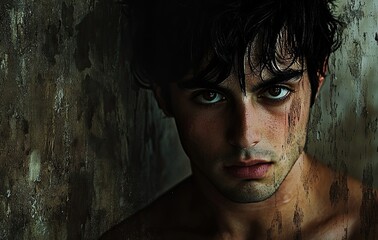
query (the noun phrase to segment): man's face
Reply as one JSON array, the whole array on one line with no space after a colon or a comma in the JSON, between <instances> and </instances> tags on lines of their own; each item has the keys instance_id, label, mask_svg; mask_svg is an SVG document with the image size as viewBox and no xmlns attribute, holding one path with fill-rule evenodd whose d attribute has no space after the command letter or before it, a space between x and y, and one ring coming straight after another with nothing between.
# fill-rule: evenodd
<instances>
[{"instance_id":1,"label":"man's face","mask_svg":"<svg viewBox=\"0 0 378 240\"><path fill-rule=\"evenodd\" d=\"M239 83L235 76L231 75L220 84L211 88L203 88L187 89L179 87L177 83L171 83L171 113L175 119L182 145L191 162L194 176L199 176L209 182L225 197L236 202L256 202L265 200L274 194L293 166L302 153L305 143L307 126L309 114L311 90L307 72L301 73L301 66L293 64L284 76L275 76L264 69L261 74L246 73L246 95L241 91Z\"/></svg>"}]
</instances>

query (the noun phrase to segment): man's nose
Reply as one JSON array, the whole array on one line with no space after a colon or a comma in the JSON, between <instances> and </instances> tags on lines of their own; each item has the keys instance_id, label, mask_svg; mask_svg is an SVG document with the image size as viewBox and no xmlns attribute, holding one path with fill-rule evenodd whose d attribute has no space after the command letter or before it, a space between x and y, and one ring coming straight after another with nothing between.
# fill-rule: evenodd
<instances>
[{"instance_id":1,"label":"man's nose","mask_svg":"<svg viewBox=\"0 0 378 240\"><path fill-rule=\"evenodd\" d=\"M261 138L261 127L263 124L260 118L257 113L257 107L253 105L250 101L242 101L244 102L235 105L231 111L228 132L229 143L234 146L238 148L244 149L253 147L260 142Z\"/></svg>"}]
</instances>

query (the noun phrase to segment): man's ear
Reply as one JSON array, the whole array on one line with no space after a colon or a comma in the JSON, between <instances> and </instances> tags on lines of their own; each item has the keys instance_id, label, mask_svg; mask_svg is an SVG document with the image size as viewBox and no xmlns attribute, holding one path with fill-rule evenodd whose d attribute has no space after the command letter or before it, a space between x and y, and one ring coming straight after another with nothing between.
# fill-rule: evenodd
<instances>
[{"instance_id":1,"label":"man's ear","mask_svg":"<svg viewBox=\"0 0 378 240\"><path fill-rule=\"evenodd\" d=\"M320 90L325 80L325 75L324 75L320 73L318 73L318 86L315 98L317 98L320 92Z\"/></svg>"},{"instance_id":2,"label":"man's ear","mask_svg":"<svg viewBox=\"0 0 378 240\"><path fill-rule=\"evenodd\" d=\"M316 94L316 98L318 97L321 87L322 87L325 80L326 75L328 71L328 58L327 58L324 63L323 66L322 72L318 72L317 76L318 78L318 86Z\"/></svg>"},{"instance_id":3,"label":"man's ear","mask_svg":"<svg viewBox=\"0 0 378 240\"><path fill-rule=\"evenodd\" d=\"M159 107L164 113L167 117L171 117L172 115L170 109L169 103L167 103L167 96L164 95L160 86L157 86L153 88L154 95Z\"/></svg>"}]
</instances>

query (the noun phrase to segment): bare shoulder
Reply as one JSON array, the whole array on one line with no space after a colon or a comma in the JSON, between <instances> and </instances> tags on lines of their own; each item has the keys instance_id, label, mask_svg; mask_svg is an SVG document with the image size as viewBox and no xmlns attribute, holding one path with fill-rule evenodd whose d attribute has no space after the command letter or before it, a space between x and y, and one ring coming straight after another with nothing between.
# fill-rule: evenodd
<instances>
[{"instance_id":1,"label":"bare shoulder","mask_svg":"<svg viewBox=\"0 0 378 240\"><path fill-rule=\"evenodd\" d=\"M349 176L344 172L334 173L334 178L333 182L330 186L329 194L330 202L335 201L335 197L340 199L336 204L331 205L336 209L338 209L336 218L338 222L344 222L344 225L347 237L344 239L378 239L378 203L377 190L373 188L372 181L370 182L365 180L361 181L353 177Z\"/></svg>"},{"instance_id":2,"label":"bare shoulder","mask_svg":"<svg viewBox=\"0 0 378 240\"><path fill-rule=\"evenodd\" d=\"M349 208L353 214L352 217L356 222L356 226L355 230L352 235L354 237L351 239L378 239L378 191L373 187L372 182L365 179L361 182L349 176L348 180L349 194L351 203Z\"/></svg>"},{"instance_id":3,"label":"bare shoulder","mask_svg":"<svg viewBox=\"0 0 378 240\"><path fill-rule=\"evenodd\" d=\"M184 203L188 188L188 184L190 184L190 178L183 181L173 188L165 193L148 206L113 227L100 238L104 240L109 239L115 240L120 239L136 240L143 239L163 239L159 238L167 228L171 228L177 220L177 213L180 212Z\"/></svg>"},{"instance_id":4,"label":"bare shoulder","mask_svg":"<svg viewBox=\"0 0 378 240\"><path fill-rule=\"evenodd\" d=\"M316 162L314 164L317 174L317 179L315 185L315 196L319 202L319 208L323 209L320 216L316 222L316 226L312 225L311 229L316 230L317 234L322 237L327 236L326 239L378 239L378 203L377 190L373 188L372 181L361 181L348 175L346 171L335 171L322 163Z\"/></svg>"}]
</instances>

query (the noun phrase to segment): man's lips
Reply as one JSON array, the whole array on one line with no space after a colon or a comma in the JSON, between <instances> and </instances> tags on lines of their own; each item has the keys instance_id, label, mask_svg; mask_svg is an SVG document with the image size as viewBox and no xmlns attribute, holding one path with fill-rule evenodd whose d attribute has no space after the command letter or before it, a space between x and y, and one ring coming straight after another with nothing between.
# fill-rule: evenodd
<instances>
[{"instance_id":1,"label":"man's lips","mask_svg":"<svg viewBox=\"0 0 378 240\"><path fill-rule=\"evenodd\" d=\"M226 165L226 167L232 167L234 166L243 167L256 165L258 164L271 163L273 163L266 160L255 159L253 160L240 160L237 162Z\"/></svg>"},{"instance_id":2,"label":"man's lips","mask_svg":"<svg viewBox=\"0 0 378 240\"><path fill-rule=\"evenodd\" d=\"M262 160L252 160L254 161L239 162L232 165L226 166L225 169L227 173L236 178L243 179L260 179L264 178L266 174L269 170L273 163L271 162L266 161Z\"/></svg>"}]
</instances>

